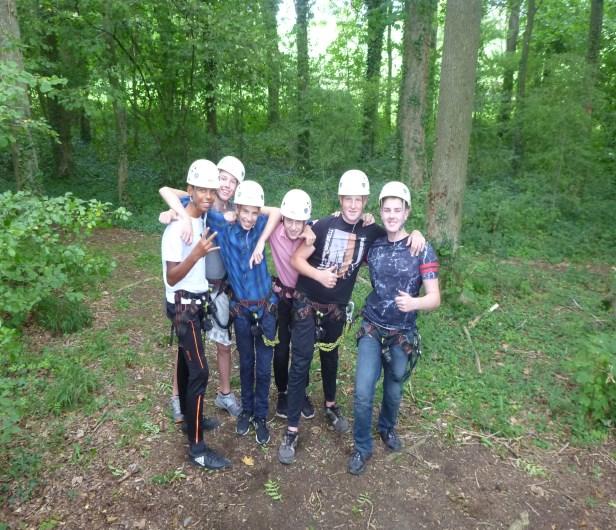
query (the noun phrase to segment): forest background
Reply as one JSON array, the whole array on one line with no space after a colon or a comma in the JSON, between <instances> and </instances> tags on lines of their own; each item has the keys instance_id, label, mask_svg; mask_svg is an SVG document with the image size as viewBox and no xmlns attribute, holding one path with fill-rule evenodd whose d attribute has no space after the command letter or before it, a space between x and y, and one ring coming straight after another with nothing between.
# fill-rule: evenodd
<instances>
[{"instance_id":1,"label":"forest background","mask_svg":"<svg viewBox=\"0 0 616 530\"><path fill-rule=\"evenodd\" d=\"M8 499L31 494L36 486L37 461L23 460L29 441L21 426L36 411L25 396L44 387L43 407L50 415L99 402L102 375L92 368L93 359L71 364L60 349L47 350L29 340L34 325L62 333L81 328L93 319L87 305L97 284L117 264L84 240L95 227L112 223L128 229L159 233L160 185L183 186L190 161L233 154L245 162L248 176L264 185L267 204L277 205L288 188L301 187L312 196L315 218L337 209L337 178L348 168L362 168L369 176L373 193L368 209L377 214L376 194L384 182L395 179L409 183L413 194L412 226L425 232L441 256L444 306L422 320L428 361L418 369L414 391L433 411L455 410L457 422L510 439L532 434L533 443L545 448L564 439L582 444L606 441L616 421L615 255L616 141L616 4L599 0L382 0L282 3L296 18L290 33L279 29L279 0L128 1L9 0L0 4L0 209L2 253L0 257L0 346L1 445L7 458L6 476L31 478L19 487L1 485ZM325 34L312 23L317 9L335 19L337 29L315 53L313 43ZM360 280L355 297L360 305L370 286ZM157 256L151 257L144 270L158 271Z\"/></svg>"}]
</instances>

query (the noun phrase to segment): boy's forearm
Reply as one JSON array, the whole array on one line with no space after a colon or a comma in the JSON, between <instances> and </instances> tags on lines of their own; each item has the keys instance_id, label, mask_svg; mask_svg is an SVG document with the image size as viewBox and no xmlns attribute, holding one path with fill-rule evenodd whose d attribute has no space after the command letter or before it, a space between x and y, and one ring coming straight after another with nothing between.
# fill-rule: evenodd
<instances>
[{"instance_id":1,"label":"boy's forearm","mask_svg":"<svg viewBox=\"0 0 616 530\"><path fill-rule=\"evenodd\" d=\"M184 219L188 218L188 215L179 198L174 189L169 187L163 187L159 189L159 193L168 206L176 212L180 217Z\"/></svg>"},{"instance_id":2,"label":"boy's forearm","mask_svg":"<svg viewBox=\"0 0 616 530\"><path fill-rule=\"evenodd\" d=\"M267 241L282 219L279 208L271 207L263 207L260 212L268 216L268 220L258 241L259 243L263 244Z\"/></svg>"}]
</instances>

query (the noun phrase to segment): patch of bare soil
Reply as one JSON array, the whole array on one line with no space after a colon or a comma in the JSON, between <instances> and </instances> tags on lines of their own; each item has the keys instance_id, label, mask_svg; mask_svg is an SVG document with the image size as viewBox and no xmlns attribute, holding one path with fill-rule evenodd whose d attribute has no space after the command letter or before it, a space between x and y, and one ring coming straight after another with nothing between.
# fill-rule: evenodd
<instances>
[{"instance_id":1,"label":"patch of bare soil","mask_svg":"<svg viewBox=\"0 0 616 530\"><path fill-rule=\"evenodd\" d=\"M329 430L319 409L313 420L301 420L297 463L287 467L278 462L276 452L286 423L273 415L275 402L272 388L270 431L273 439L265 449L256 444L253 430L245 437L236 436L234 419L210 405L206 413L222 421L221 427L207 435L208 443L233 460L232 468L222 472L205 472L187 464L185 438L168 419L168 396L159 390L159 381L169 381L174 351L161 345L156 352L137 350L139 355L167 355L166 368L132 367L129 391L133 404L155 395L149 418L159 432L144 434L127 446L118 443L122 433L108 408L90 417L67 417L64 449L48 456L37 492L25 503L2 507L2 519L12 528L80 528L155 529L180 528L329 528L450 528L564 529L577 528L613 529L616 512L616 444L584 449L566 446L552 451L539 450L526 441L509 442L459 430L451 441L443 424L419 428L419 411L407 399L403 402L399 430L406 446L401 453L387 453L380 441L375 439L375 453L364 476L354 477L345 472L352 445L352 434L339 435ZM99 317L95 325L105 327L113 318L113 297L130 290L131 311L143 311L142 327L129 330L136 343L152 332L163 337L168 327L160 309L160 284L149 280L119 259L120 266L94 306ZM128 231L108 230L96 233L93 243L114 250L114 243L132 243L136 249L158 247L158 238ZM70 447L78 441L91 456L86 463L72 464ZM210 351L211 382L207 393L211 405L216 388L215 360ZM278 486L282 499L274 500L264 489L267 482ZM46 436L45 425L29 425L34 429ZM321 398L320 389L312 395L316 404Z\"/></svg>"}]
</instances>

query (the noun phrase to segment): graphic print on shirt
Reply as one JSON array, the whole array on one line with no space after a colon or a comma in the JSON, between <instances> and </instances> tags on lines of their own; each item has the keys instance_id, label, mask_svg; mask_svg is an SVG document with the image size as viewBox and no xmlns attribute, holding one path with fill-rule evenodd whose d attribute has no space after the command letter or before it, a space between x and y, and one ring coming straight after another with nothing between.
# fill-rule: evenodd
<instances>
[{"instance_id":1,"label":"graphic print on shirt","mask_svg":"<svg viewBox=\"0 0 616 530\"><path fill-rule=\"evenodd\" d=\"M352 274L361 264L366 244L366 237L357 238L357 234L348 232L334 228L330 228L327 233L321 260L318 267L320 269L326 269L334 267L338 277L343 279L351 276Z\"/></svg>"}]
</instances>

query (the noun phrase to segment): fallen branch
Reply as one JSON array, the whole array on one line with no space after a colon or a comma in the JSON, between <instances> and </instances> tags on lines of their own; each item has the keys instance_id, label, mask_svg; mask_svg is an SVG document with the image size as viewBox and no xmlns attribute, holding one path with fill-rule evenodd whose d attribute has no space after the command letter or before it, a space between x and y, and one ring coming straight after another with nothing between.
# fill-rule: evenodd
<instances>
[{"instance_id":1,"label":"fallen branch","mask_svg":"<svg viewBox=\"0 0 616 530\"><path fill-rule=\"evenodd\" d=\"M480 374L484 373L482 371L480 359L478 353L475 348L469 331L467 327L463 325L463 329L466 336L471 346L472 350L474 354L476 367L479 374Z\"/></svg>"},{"instance_id":2,"label":"fallen branch","mask_svg":"<svg viewBox=\"0 0 616 530\"><path fill-rule=\"evenodd\" d=\"M139 281L126 285L122 287L117 290L118 293L124 290L129 288L134 287L142 283L148 282L150 281L159 279L159 277L149 277Z\"/></svg>"},{"instance_id":3,"label":"fallen branch","mask_svg":"<svg viewBox=\"0 0 616 530\"><path fill-rule=\"evenodd\" d=\"M498 303L495 303L488 309L476 317L468 323L468 327L471 329L476 326L479 321L485 316L493 312L499 308L500 307Z\"/></svg>"}]
</instances>

